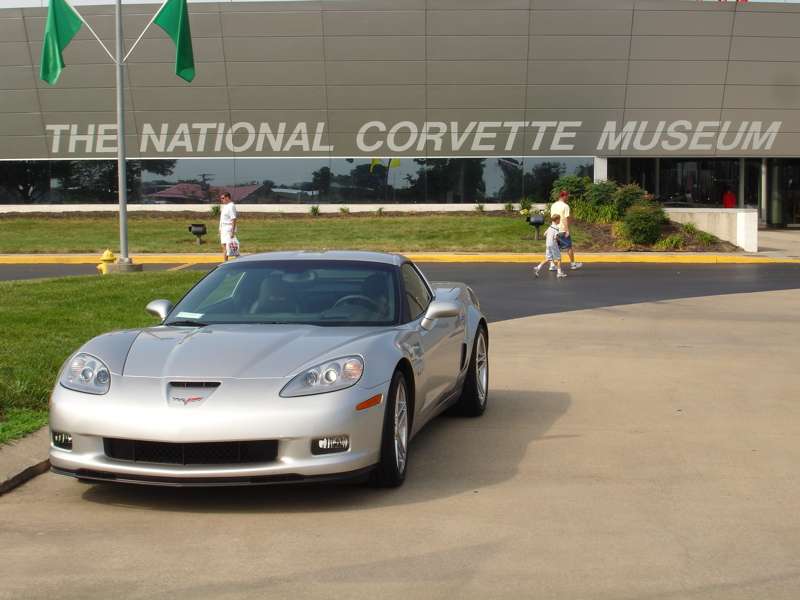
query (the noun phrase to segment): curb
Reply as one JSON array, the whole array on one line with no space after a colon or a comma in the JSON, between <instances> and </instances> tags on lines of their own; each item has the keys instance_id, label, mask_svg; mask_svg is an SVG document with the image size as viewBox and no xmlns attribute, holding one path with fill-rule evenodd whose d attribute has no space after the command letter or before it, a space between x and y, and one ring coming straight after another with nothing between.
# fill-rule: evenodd
<instances>
[{"instance_id":1,"label":"curb","mask_svg":"<svg viewBox=\"0 0 800 600\"><path fill-rule=\"evenodd\" d=\"M34 433L0 447L0 496L4 495L17 487L39 475L48 471L50 466L45 445L49 439L49 428L45 426Z\"/></svg>"},{"instance_id":2,"label":"curb","mask_svg":"<svg viewBox=\"0 0 800 600\"><path fill-rule=\"evenodd\" d=\"M800 258L777 257L737 254L705 254L701 253L687 254L630 253L608 254L579 253L580 261L587 263L630 263L665 264L800 264ZM415 262L448 263L533 263L541 260L542 254L520 253L417 253L412 252L403 254ZM62 265L99 264L98 255L82 254L27 254L13 255L0 255L0 265ZM140 264L167 264L184 265L217 264L221 261L216 254L141 254L131 256L134 262Z\"/></svg>"}]
</instances>

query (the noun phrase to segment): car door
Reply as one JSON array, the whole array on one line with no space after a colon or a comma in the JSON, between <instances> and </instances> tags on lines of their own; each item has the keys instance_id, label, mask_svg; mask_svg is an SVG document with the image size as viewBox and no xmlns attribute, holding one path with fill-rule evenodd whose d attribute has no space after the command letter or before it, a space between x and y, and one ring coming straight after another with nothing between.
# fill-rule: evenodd
<instances>
[{"instance_id":1,"label":"car door","mask_svg":"<svg viewBox=\"0 0 800 600\"><path fill-rule=\"evenodd\" d=\"M453 351L451 335L455 318L437 319L430 329L422 328L421 322L433 298L432 291L413 265L405 263L401 268L405 299L411 322L419 339L422 357L422 373L418 373L422 404L419 408L424 412L432 408L445 392L449 391L455 381L454 370L458 363L458 350Z\"/></svg>"}]
</instances>

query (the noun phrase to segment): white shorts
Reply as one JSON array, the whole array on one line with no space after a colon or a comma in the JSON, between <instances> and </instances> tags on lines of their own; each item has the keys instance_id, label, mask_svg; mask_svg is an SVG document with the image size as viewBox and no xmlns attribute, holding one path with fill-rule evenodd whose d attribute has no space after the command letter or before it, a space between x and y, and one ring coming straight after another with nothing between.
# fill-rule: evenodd
<instances>
[{"instance_id":1,"label":"white shorts","mask_svg":"<svg viewBox=\"0 0 800 600\"><path fill-rule=\"evenodd\" d=\"M561 252L558 246L546 246L546 260L552 260L554 261L561 260Z\"/></svg>"},{"instance_id":2,"label":"white shorts","mask_svg":"<svg viewBox=\"0 0 800 600\"><path fill-rule=\"evenodd\" d=\"M220 229L219 231L220 241L221 245L226 245L232 240L234 236L232 230L228 229L226 230Z\"/></svg>"}]
</instances>

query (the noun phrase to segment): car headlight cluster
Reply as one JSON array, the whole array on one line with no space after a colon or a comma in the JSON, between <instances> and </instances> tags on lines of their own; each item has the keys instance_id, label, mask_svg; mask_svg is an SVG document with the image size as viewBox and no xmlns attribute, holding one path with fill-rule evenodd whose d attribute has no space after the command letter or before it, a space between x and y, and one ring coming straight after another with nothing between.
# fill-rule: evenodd
<instances>
[{"instance_id":1,"label":"car headlight cluster","mask_svg":"<svg viewBox=\"0 0 800 600\"><path fill-rule=\"evenodd\" d=\"M294 397L321 394L348 388L356 384L362 376L364 369L363 359L357 356L348 356L320 364L304 371L293 378L280 392L281 397Z\"/></svg>"},{"instance_id":2,"label":"car headlight cluster","mask_svg":"<svg viewBox=\"0 0 800 600\"><path fill-rule=\"evenodd\" d=\"M101 360L91 355L83 353L78 353L71 359L61 373L60 384L64 387L75 391L100 395L105 394L109 391L111 378L109 369Z\"/></svg>"}]
</instances>

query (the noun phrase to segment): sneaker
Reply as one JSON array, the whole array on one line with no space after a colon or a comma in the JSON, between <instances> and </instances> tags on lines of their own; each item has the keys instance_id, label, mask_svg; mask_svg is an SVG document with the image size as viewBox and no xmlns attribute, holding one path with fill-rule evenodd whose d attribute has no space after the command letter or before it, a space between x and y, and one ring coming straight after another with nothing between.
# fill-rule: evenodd
<instances>
[{"instance_id":1,"label":"sneaker","mask_svg":"<svg viewBox=\"0 0 800 600\"><path fill-rule=\"evenodd\" d=\"M557 267L553 264L551 264L549 268L550 273L551 272L553 272L557 271Z\"/></svg>"},{"instance_id":2,"label":"sneaker","mask_svg":"<svg viewBox=\"0 0 800 600\"><path fill-rule=\"evenodd\" d=\"M576 262L571 264L571 270L575 270L579 269L583 267L583 263L579 262Z\"/></svg>"},{"instance_id":3,"label":"sneaker","mask_svg":"<svg viewBox=\"0 0 800 600\"><path fill-rule=\"evenodd\" d=\"M540 267L534 267L533 269L535 278L539 278L540 276Z\"/></svg>"},{"instance_id":4,"label":"sneaker","mask_svg":"<svg viewBox=\"0 0 800 600\"><path fill-rule=\"evenodd\" d=\"M566 278L567 276L567 274L563 272L559 272L558 271L557 278Z\"/></svg>"}]
</instances>

